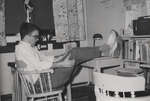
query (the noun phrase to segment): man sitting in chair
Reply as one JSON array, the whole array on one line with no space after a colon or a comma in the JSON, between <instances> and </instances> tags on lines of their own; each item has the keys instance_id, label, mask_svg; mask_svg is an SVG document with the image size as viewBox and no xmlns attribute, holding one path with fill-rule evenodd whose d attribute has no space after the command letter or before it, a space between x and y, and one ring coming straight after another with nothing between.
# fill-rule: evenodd
<instances>
[{"instance_id":1,"label":"man sitting in chair","mask_svg":"<svg viewBox=\"0 0 150 101\"><path fill-rule=\"evenodd\" d=\"M16 60L17 66L21 68L21 66L24 71L29 71L46 69L50 68L54 69L54 73L52 75L52 84L53 88L60 88L66 85L72 81L73 79L78 73L81 68L80 64L89 60L95 58L101 57L101 52L108 51L112 50L108 43L108 46L107 44L100 47L92 47L74 48L69 51L62 56L56 58L53 56L46 56L40 53L35 46L36 42L38 41L39 35L39 30L40 30L36 25L29 23L23 23L20 28L21 41L20 41L18 45L16 45L15 53L16 55Z\"/></svg>"}]
</instances>

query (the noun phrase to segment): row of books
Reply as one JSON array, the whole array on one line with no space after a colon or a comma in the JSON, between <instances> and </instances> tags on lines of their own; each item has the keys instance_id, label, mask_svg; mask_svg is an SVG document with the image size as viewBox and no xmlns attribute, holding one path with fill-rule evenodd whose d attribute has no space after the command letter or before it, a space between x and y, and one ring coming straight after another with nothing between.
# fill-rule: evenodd
<instances>
[{"instance_id":1,"label":"row of books","mask_svg":"<svg viewBox=\"0 0 150 101\"><path fill-rule=\"evenodd\" d=\"M123 50L122 54L123 52L122 56L123 54L123 59L127 59L141 61L148 63L150 63L150 39L149 41L141 40L125 40L123 46Z\"/></svg>"}]
</instances>

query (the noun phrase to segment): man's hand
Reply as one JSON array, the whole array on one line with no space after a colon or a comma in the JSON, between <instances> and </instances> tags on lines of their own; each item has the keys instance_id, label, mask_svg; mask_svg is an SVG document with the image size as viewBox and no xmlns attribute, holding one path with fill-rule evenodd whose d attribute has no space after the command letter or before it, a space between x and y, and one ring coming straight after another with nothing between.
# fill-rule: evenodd
<instances>
[{"instance_id":1,"label":"man's hand","mask_svg":"<svg viewBox=\"0 0 150 101\"><path fill-rule=\"evenodd\" d=\"M63 62L62 60L62 66L65 67L70 67L74 66L75 62L75 60L74 59L70 60L70 58L71 54L69 54L64 60Z\"/></svg>"},{"instance_id":2,"label":"man's hand","mask_svg":"<svg viewBox=\"0 0 150 101\"><path fill-rule=\"evenodd\" d=\"M55 61L54 59L55 62L59 62L64 61L65 57L66 59L67 53L64 53L56 56L54 56Z\"/></svg>"},{"instance_id":3,"label":"man's hand","mask_svg":"<svg viewBox=\"0 0 150 101\"><path fill-rule=\"evenodd\" d=\"M61 67L59 68L64 67L70 67L74 66L75 62L75 60L74 59L70 60L70 58L71 54L69 54L65 57L63 57L65 58L60 61L58 61L54 62L53 67Z\"/></svg>"}]
</instances>

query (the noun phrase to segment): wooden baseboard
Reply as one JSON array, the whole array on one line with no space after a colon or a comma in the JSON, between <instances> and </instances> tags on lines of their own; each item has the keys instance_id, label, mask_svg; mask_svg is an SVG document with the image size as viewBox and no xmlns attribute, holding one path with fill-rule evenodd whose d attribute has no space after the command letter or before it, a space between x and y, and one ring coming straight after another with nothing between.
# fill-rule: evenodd
<instances>
[{"instance_id":1,"label":"wooden baseboard","mask_svg":"<svg viewBox=\"0 0 150 101\"><path fill-rule=\"evenodd\" d=\"M81 83L77 83L71 84L72 89L74 87L79 87L88 85L92 84L89 82L79 82Z\"/></svg>"},{"instance_id":2,"label":"wooden baseboard","mask_svg":"<svg viewBox=\"0 0 150 101\"><path fill-rule=\"evenodd\" d=\"M12 101L12 94L6 94L4 95L0 95L0 101Z\"/></svg>"}]
</instances>

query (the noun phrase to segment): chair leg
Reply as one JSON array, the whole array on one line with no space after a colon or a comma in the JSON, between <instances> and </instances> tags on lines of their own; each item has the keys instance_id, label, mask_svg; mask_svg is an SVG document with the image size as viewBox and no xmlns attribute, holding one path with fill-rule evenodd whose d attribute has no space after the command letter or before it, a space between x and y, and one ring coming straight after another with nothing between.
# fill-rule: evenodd
<instances>
[{"instance_id":1,"label":"chair leg","mask_svg":"<svg viewBox=\"0 0 150 101\"><path fill-rule=\"evenodd\" d=\"M71 85L70 83L67 87L67 101L72 101L71 89Z\"/></svg>"},{"instance_id":2,"label":"chair leg","mask_svg":"<svg viewBox=\"0 0 150 101\"><path fill-rule=\"evenodd\" d=\"M62 93L59 93L59 101L63 101L62 98Z\"/></svg>"},{"instance_id":3,"label":"chair leg","mask_svg":"<svg viewBox=\"0 0 150 101\"><path fill-rule=\"evenodd\" d=\"M30 98L32 99L29 99L29 101L34 101L34 98Z\"/></svg>"}]
</instances>

